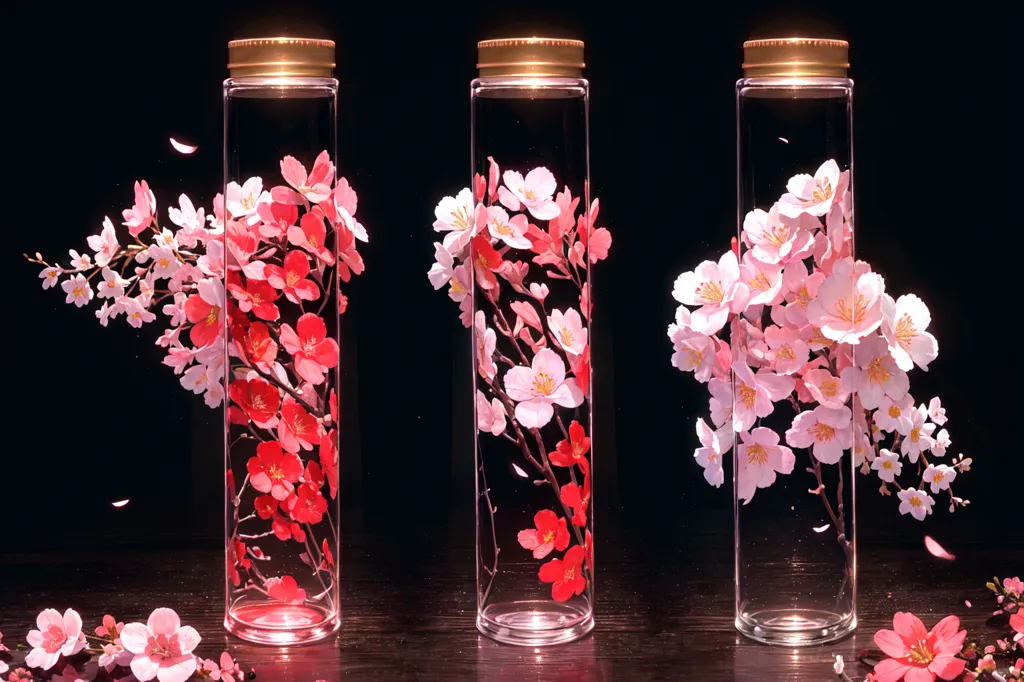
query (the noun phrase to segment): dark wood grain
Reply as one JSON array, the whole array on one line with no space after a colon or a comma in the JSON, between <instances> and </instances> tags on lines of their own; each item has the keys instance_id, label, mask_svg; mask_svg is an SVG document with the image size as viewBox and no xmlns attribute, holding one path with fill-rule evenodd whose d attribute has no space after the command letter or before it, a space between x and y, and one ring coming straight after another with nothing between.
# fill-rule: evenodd
<instances>
[{"instance_id":1,"label":"dark wood grain","mask_svg":"<svg viewBox=\"0 0 1024 682\"><path fill-rule=\"evenodd\" d=\"M929 623L948 613L959 613L971 633L985 634L985 621L993 606L983 586L988 577L1022 569L1020 556L1004 549L963 549L955 562L942 562L928 555L921 546L895 547L863 545L860 549L860 629L850 640L798 651L749 643L734 632L732 622L732 558L727 532L680 536L677 542L656 543L640 533L607 529L598 547L597 630L581 642L543 649L523 649L494 644L474 631L473 551L452 528L422 528L396 543L394 526L390 531L348 532L342 562L344 627L334 639L303 648L279 649L254 646L229 637L222 628L223 559L218 549L127 549L4 555L0 560L0 629L9 645L22 640L40 609L75 607L93 628L107 611L125 621L143 620L154 606L171 606L204 636L199 653L210 657L226 647L267 682L358 680L457 682L463 680L538 680L568 682L595 680L705 680L712 682L818 681L831 679L834 653L853 661L859 648L870 647L873 632L890 623L895 610L912 610Z\"/></svg>"}]
</instances>

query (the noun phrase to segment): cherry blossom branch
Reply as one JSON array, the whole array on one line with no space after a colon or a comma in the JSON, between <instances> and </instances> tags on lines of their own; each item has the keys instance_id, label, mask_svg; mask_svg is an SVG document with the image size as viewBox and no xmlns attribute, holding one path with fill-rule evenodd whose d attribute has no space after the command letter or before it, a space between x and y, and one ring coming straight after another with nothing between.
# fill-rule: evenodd
<instances>
[{"instance_id":1,"label":"cherry blossom branch","mask_svg":"<svg viewBox=\"0 0 1024 682\"><path fill-rule=\"evenodd\" d=\"M493 544L494 558L492 567L488 568L481 558L482 566L489 576L486 588L481 599L481 604L486 604L490 592L495 578L499 570L498 566L499 562L500 548L497 541L495 518L495 511L490 498L488 484L482 458L478 467L480 473L483 490L482 495L488 508Z\"/></svg>"}]
</instances>

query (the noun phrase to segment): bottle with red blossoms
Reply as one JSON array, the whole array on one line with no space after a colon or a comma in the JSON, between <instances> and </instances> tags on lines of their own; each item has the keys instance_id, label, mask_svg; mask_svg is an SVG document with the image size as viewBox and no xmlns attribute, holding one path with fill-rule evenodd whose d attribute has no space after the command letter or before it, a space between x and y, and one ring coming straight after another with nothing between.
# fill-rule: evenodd
<instances>
[{"instance_id":1,"label":"bottle with red blossoms","mask_svg":"<svg viewBox=\"0 0 1024 682\"><path fill-rule=\"evenodd\" d=\"M446 236L435 247L437 262L429 274L436 288L448 283L450 296L460 303L463 324L471 328L475 395L477 518L477 627L485 635L510 644L539 646L575 640L593 629L593 564L590 265L608 254L609 231L596 227L597 201L591 202L588 184L588 81L583 78L583 44L577 40L516 38L479 42L479 76L471 85L473 183L471 187L437 205L435 229Z\"/></svg>"},{"instance_id":2,"label":"bottle with red blossoms","mask_svg":"<svg viewBox=\"0 0 1024 682\"><path fill-rule=\"evenodd\" d=\"M314 641L335 632L340 626L338 571L339 529L338 397L340 352L339 317L345 306L339 286L363 268L353 240L366 238L362 226L353 219L357 199L344 179L335 183L337 82L333 76L335 43L327 40L273 38L232 41L229 45L230 77L224 82L224 200L220 210L226 236L221 250L210 244L205 258L222 260L223 278L186 305L195 345L214 344L223 335L226 406L226 629L245 640L282 646Z\"/></svg>"},{"instance_id":3,"label":"bottle with red blossoms","mask_svg":"<svg viewBox=\"0 0 1024 682\"><path fill-rule=\"evenodd\" d=\"M859 376L877 371L865 360L881 356L880 373L893 363L880 332L883 284L865 263L853 260L852 81L847 77L848 45L843 40L795 39L751 40L744 44L744 76L737 84L738 160L738 245L715 264L717 276L699 270L675 286L689 304L703 304L689 322L711 335L729 333L728 351L715 346L710 356L729 369L724 379L711 379L712 425L706 425L702 440L718 441L719 456L731 446L733 454L736 560L735 626L742 634L762 642L794 646L837 640L856 628L856 553L854 519L854 476L868 433L864 408L877 408L858 401Z\"/></svg>"}]
</instances>

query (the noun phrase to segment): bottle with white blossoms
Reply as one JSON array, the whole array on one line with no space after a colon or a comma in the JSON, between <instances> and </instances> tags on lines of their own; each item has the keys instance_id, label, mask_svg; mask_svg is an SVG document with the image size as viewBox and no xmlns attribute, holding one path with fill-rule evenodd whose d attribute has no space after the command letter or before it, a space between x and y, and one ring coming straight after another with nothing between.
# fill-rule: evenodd
<instances>
[{"instance_id":1,"label":"bottle with white blossoms","mask_svg":"<svg viewBox=\"0 0 1024 682\"><path fill-rule=\"evenodd\" d=\"M475 401L477 518L477 627L482 633L504 643L537 646L572 641L593 628L592 419L590 265L606 257L611 239L607 229L596 227L598 204L588 190L588 82L582 77L584 44L573 40L522 38L479 42L479 76L471 86L473 185L438 203L434 228L444 236L434 247L436 262L427 275L436 289L444 287L460 307L462 323L471 329Z\"/></svg>"},{"instance_id":2,"label":"bottle with white blossoms","mask_svg":"<svg viewBox=\"0 0 1024 682\"><path fill-rule=\"evenodd\" d=\"M694 454L709 484L722 486L730 458L735 508L735 625L742 634L765 643L798 646L840 639L856 628L855 472L879 478L883 496L896 489L900 512L921 521L930 514L937 494L948 495L951 511L968 503L953 495L949 484L969 467L970 459L953 458L950 465L940 463L950 444L943 411L939 399L915 407L907 374L915 365L924 370L937 354L937 341L926 329L931 318L920 298L887 294L882 276L854 256L852 157L852 81L847 78L847 43L835 40L771 39L745 42L744 78L737 82L738 152L738 236L729 252L678 277L672 294L681 305L668 332L673 345L672 364L708 385L710 415L695 424L700 446Z\"/></svg>"},{"instance_id":3,"label":"bottle with white blossoms","mask_svg":"<svg viewBox=\"0 0 1024 682\"><path fill-rule=\"evenodd\" d=\"M338 571L339 513L338 395L340 355L339 316L346 306L339 285L364 269L354 244L366 234L353 217L357 199L346 182L335 174L337 83L333 76L335 43L325 40L273 38L232 41L229 45L230 77L224 82L225 166L223 216L226 237L220 264L220 276L183 305L193 325L189 334L196 345L213 344L223 335L226 406L226 628L249 641L279 645L311 642L335 632L340 626Z\"/></svg>"}]
</instances>

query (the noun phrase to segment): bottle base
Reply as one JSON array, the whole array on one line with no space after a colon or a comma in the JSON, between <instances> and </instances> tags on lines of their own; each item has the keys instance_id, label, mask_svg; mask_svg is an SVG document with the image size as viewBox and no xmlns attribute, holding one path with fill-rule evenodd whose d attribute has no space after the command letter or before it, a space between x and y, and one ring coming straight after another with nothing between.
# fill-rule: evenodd
<instances>
[{"instance_id":1,"label":"bottle base","mask_svg":"<svg viewBox=\"0 0 1024 682\"><path fill-rule=\"evenodd\" d=\"M854 613L840 614L823 610L799 609L765 609L756 612L739 614L736 618L735 627L740 633L753 640L770 645L793 647L811 646L840 640L852 634L858 624Z\"/></svg>"},{"instance_id":2,"label":"bottle base","mask_svg":"<svg viewBox=\"0 0 1024 682\"><path fill-rule=\"evenodd\" d=\"M292 646L306 644L321 640L338 631L341 625L340 614L317 606L305 604L295 605L268 602L239 606L231 609L225 618L224 625L227 631L244 640L255 643L282 646Z\"/></svg>"},{"instance_id":3,"label":"bottle base","mask_svg":"<svg viewBox=\"0 0 1024 682\"><path fill-rule=\"evenodd\" d=\"M477 617L477 629L483 634L499 642L513 645L535 647L567 643L582 638L594 628L593 610L587 605L573 605L551 601L519 601L488 605Z\"/></svg>"}]
</instances>

